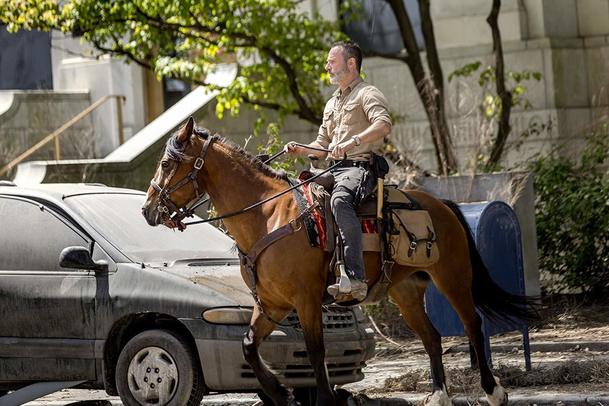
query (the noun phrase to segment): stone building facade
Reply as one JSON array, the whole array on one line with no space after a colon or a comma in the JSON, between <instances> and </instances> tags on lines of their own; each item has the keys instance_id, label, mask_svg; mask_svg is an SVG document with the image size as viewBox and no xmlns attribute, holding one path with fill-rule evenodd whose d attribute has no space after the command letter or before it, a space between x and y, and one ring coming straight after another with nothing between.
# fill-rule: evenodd
<instances>
[{"instance_id":1,"label":"stone building facade","mask_svg":"<svg viewBox=\"0 0 609 406\"><path fill-rule=\"evenodd\" d=\"M509 169L537 152L544 152L566 142L566 152L578 151L584 137L592 131L601 130L608 117L609 95L609 0L503 0L499 22L502 36L507 71L522 72L539 72L542 76L540 81L532 80L524 82L527 89L525 96L530 103L530 108L516 107L512 114L512 132L503 165ZM432 0L431 5L432 17L446 85L447 111L461 168L466 172L480 145L486 142L493 128L486 129L480 110L483 94L476 74L467 78L446 79L450 73L467 64L478 61L485 65L494 64L491 32L486 20L492 3L487 0ZM364 61L363 71L368 81L376 85L387 95L392 109L399 119L393 130L393 141L424 167L433 168L435 163L426 116L409 71L405 63L379 58L369 58ZM337 5L335 1L312 0L302 5L304 10L318 11L328 18L336 18ZM361 0L365 3L376 0ZM404 0L413 3L417 0Z\"/></svg>"},{"instance_id":2,"label":"stone building facade","mask_svg":"<svg viewBox=\"0 0 609 406\"><path fill-rule=\"evenodd\" d=\"M512 110L512 131L502 163L503 168L517 168L535 154L547 152L563 144L563 153L572 154L580 150L586 136L593 131L606 131L604 125L609 119L609 0L503 0L499 21L503 43L506 71L540 73L541 81L533 79L523 82L529 107L517 106ZM467 64L478 61L484 66L494 65L491 31L486 21L492 3L487 0L431 0L432 17L445 80L447 113L461 171L468 174L473 171L475 156L488 142L496 127L484 119L481 110L485 90L478 84L478 74L447 80L451 73ZM382 58L365 58L363 72L367 80L381 89L388 98L392 111L398 117L391 136L394 142L422 167L433 170L436 165L427 118L408 68L404 63ZM254 113L245 111L237 120L228 117L221 121L215 119L212 105L198 115L206 125L230 136L238 142L250 136L256 117ZM289 118L282 132L283 139L312 140L317 130L307 122ZM300 3L301 10L308 12L317 12L329 19L337 19L338 4L336 0L311 0ZM416 10L416 0L405 0L411 10ZM382 3L382 0L362 0L362 3Z\"/></svg>"}]
</instances>

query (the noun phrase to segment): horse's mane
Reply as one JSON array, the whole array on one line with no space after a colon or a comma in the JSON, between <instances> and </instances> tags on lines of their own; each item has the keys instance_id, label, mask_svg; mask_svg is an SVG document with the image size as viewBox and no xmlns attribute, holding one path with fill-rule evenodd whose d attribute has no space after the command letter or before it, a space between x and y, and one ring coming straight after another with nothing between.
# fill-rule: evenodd
<instances>
[{"instance_id":1,"label":"horse's mane","mask_svg":"<svg viewBox=\"0 0 609 406\"><path fill-rule=\"evenodd\" d=\"M244 149L240 146L217 133L212 135L208 129L198 127L193 130L195 135L205 140L212 136L212 140L228 147L235 155L266 175L275 179L288 180L287 174L283 171L278 171L265 164L257 157ZM177 140L177 136L175 135L168 139L165 149L165 154L171 159L179 161L190 158L184 153L185 145Z\"/></svg>"}]
</instances>

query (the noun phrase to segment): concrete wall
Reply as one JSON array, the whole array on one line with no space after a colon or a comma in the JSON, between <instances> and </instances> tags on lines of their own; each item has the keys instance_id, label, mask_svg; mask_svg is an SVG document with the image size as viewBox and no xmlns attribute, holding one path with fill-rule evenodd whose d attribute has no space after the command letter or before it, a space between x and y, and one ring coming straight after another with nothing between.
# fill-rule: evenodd
<instances>
[{"instance_id":1,"label":"concrete wall","mask_svg":"<svg viewBox=\"0 0 609 406\"><path fill-rule=\"evenodd\" d=\"M5 165L46 136L57 129L74 116L87 107L90 103L89 94L85 92L22 91L0 91L0 168ZM61 157L66 158L90 158L95 156L92 123L90 118L85 118L60 136ZM29 159L54 159L54 143L50 143Z\"/></svg>"},{"instance_id":2,"label":"concrete wall","mask_svg":"<svg viewBox=\"0 0 609 406\"><path fill-rule=\"evenodd\" d=\"M576 4L578 24L578 32L580 36L605 36L609 34L609 0L576 0Z\"/></svg>"},{"instance_id":3,"label":"concrete wall","mask_svg":"<svg viewBox=\"0 0 609 406\"><path fill-rule=\"evenodd\" d=\"M53 33L53 44L52 55L53 65L54 89L59 91L68 90L85 90L89 91L92 103L105 95L118 94L126 96L126 100L123 106L123 124L125 140L129 138L143 128L146 122L145 78L143 68L135 64L127 64L123 61L105 56L98 59L92 57L98 53L76 39L57 33ZM117 115L117 107L115 101L109 101L92 113L96 142L96 156L104 157L118 147L119 143Z\"/></svg>"},{"instance_id":4,"label":"concrete wall","mask_svg":"<svg viewBox=\"0 0 609 406\"><path fill-rule=\"evenodd\" d=\"M508 168L537 152L546 151L560 143L569 140L572 147L579 145L583 137L600 121L606 119L609 99L609 74L606 68L609 57L609 46L606 42L592 43L581 40L546 40L506 43L505 59L508 70L540 72L543 76L541 82L533 81L526 83L527 91L525 96L531 104L531 109L515 108L512 114L512 131L504 164ZM435 164L427 119L418 94L405 64L381 59L367 59L363 65L368 81L378 86L387 96L392 110L400 116L393 130L392 139L421 165L427 168L434 168ZM497 128L487 127L479 109L482 101L483 93L475 75L469 78L457 78L450 82L445 81L447 92L447 110L461 168L465 170L476 151ZM460 66L476 61L491 63L490 48L481 47L444 50L441 54L445 77ZM521 137L527 130L531 130L527 138ZM514 147L522 143L520 150Z\"/></svg>"},{"instance_id":5,"label":"concrete wall","mask_svg":"<svg viewBox=\"0 0 609 406\"><path fill-rule=\"evenodd\" d=\"M15 183L24 186L32 184L62 182L100 182L108 185L146 190L155 171L160 154L168 137L189 117L194 115L214 98L215 93L206 91L202 88L196 88L186 96L154 120L124 144L102 159L83 159L52 161L31 161L23 163L18 166L13 179ZM231 81L234 76L234 69L228 68L221 73L219 69L219 76L226 77ZM0 98L0 109L2 109L2 103Z\"/></svg>"},{"instance_id":6,"label":"concrete wall","mask_svg":"<svg viewBox=\"0 0 609 406\"><path fill-rule=\"evenodd\" d=\"M447 1L437 0L431 2L431 9L435 30L437 43L439 48L448 48L486 44L491 44L492 40L488 26L485 20L489 13L491 3L487 0L473 0ZM527 37L527 28L526 20L523 16L523 10L520 0L503 0L499 22L503 37L505 41L519 40Z\"/></svg>"}]
</instances>

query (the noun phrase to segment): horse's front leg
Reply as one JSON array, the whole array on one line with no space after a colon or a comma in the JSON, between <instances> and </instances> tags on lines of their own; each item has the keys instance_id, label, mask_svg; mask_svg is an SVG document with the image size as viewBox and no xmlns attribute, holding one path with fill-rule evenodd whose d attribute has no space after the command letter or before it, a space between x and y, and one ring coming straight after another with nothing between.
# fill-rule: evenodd
<instances>
[{"instance_id":1,"label":"horse's front leg","mask_svg":"<svg viewBox=\"0 0 609 406\"><path fill-rule=\"evenodd\" d=\"M275 328L275 324L270 321L255 307L250 326L244 337L242 344L244 358L248 362L262 387L265 394L272 399L276 406L296 406L297 404L290 390L283 386L262 360L259 354L259 347L263 339L267 337ZM281 320L286 316L288 312L281 312L284 314L278 314L274 311L271 317L277 320Z\"/></svg>"},{"instance_id":2,"label":"horse's front leg","mask_svg":"<svg viewBox=\"0 0 609 406\"><path fill-rule=\"evenodd\" d=\"M300 323L303 330L308 356L314 371L317 385L317 406L330 405L334 406L336 402L335 394L330 385L327 368L325 362L325 349L323 336L322 302L318 299L305 300L306 301L296 308Z\"/></svg>"}]
</instances>

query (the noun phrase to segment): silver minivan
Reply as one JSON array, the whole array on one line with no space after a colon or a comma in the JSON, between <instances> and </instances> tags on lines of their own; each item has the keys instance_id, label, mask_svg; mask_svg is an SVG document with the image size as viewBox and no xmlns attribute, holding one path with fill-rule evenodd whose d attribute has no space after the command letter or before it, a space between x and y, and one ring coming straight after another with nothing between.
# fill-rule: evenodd
<instances>
[{"instance_id":1,"label":"silver minivan","mask_svg":"<svg viewBox=\"0 0 609 406\"><path fill-rule=\"evenodd\" d=\"M124 404L198 404L205 393L259 391L259 386L253 372L242 356L241 341L252 311L253 301L242 279L233 241L219 230L209 225L193 226L183 233L147 225L140 211L145 195L140 191L85 184L45 184L26 189L5 182L0 188L0 392L13 391L36 382L76 382L79 388L104 388L108 394L120 396ZM333 384L343 384L361 380L363 367L374 351L373 335L360 308L324 307L324 318L328 373ZM292 314L261 346L261 355L284 383L297 388L311 388L315 382L296 314Z\"/></svg>"}]
</instances>

